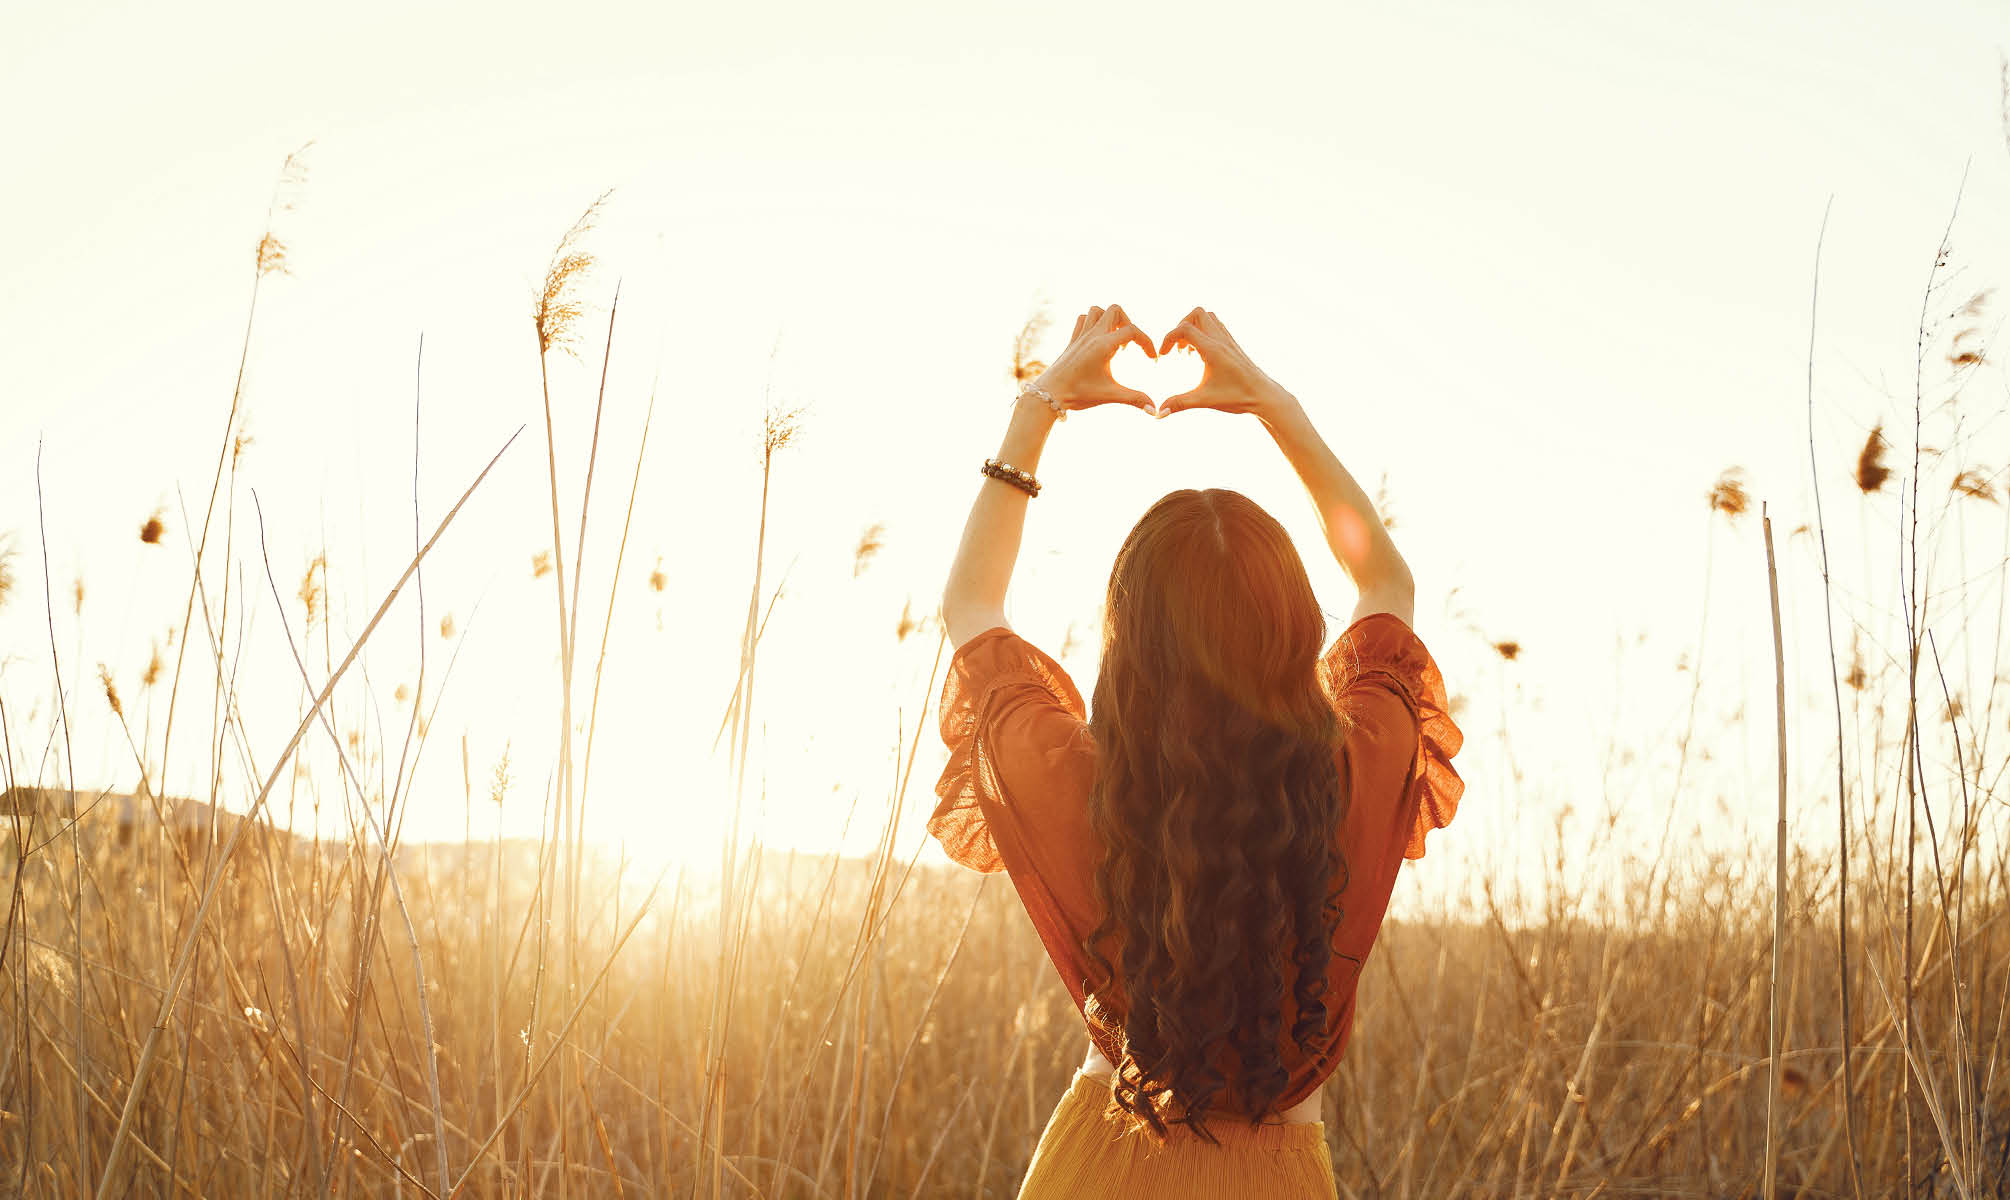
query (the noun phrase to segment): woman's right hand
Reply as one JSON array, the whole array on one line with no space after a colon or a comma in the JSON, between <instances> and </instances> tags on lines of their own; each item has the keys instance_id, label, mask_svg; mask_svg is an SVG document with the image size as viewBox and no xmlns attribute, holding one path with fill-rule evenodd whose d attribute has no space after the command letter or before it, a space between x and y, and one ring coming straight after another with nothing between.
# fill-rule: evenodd
<instances>
[{"instance_id":1,"label":"woman's right hand","mask_svg":"<svg viewBox=\"0 0 2010 1200\"><path fill-rule=\"evenodd\" d=\"M1252 362L1214 313L1197 306L1161 340L1160 356L1175 347L1186 347L1200 354L1204 365L1202 379L1195 388L1162 401L1154 412L1159 418L1186 409L1204 408L1233 413L1254 413L1265 421L1296 400Z\"/></svg>"}]
</instances>

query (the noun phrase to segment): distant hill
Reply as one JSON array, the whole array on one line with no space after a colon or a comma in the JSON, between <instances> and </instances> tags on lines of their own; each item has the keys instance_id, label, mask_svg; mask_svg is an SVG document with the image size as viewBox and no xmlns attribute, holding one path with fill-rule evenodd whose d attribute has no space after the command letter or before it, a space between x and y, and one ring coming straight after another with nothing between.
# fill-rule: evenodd
<instances>
[{"instance_id":1,"label":"distant hill","mask_svg":"<svg viewBox=\"0 0 2010 1200\"><path fill-rule=\"evenodd\" d=\"M198 799L127 792L78 790L17 785L0 792L0 841L12 840L18 830L36 845L67 832L66 824L74 814L79 832L94 842L107 838L120 843L130 842L137 832L167 829L186 842L204 841L213 834L220 839L229 836L243 816ZM289 839L293 836L278 829L278 835Z\"/></svg>"}]
</instances>

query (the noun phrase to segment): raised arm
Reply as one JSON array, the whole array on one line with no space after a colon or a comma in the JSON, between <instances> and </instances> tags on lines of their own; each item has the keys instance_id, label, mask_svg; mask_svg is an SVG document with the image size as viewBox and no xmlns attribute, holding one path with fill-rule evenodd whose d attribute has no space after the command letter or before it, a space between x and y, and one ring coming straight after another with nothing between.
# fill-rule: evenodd
<instances>
[{"instance_id":1,"label":"raised arm","mask_svg":"<svg viewBox=\"0 0 2010 1200\"><path fill-rule=\"evenodd\" d=\"M942 620L953 648L992 627L1005 625L1004 600L1021 545L1030 495L1013 485L986 474L981 479L942 597ZM1132 342L1155 355L1152 341L1114 304L1107 308L1093 307L1077 319L1069 344L1035 383L1066 411L1115 404L1151 412L1153 402L1144 394L1116 383L1109 373L1109 360L1121 346ZM1064 415L1030 392L1023 392L1013 406L1010 421L996 457L1011 466L1034 474L1051 429Z\"/></svg>"},{"instance_id":2,"label":"raised arm","mask_svg":"<svg viewBox=\"0 0 2010 1200\"><path fill-rule=\"evenodd\" d=\"M1375 612L1391 612L1408 625L1413 623L1414 581L1409 568L1364 491L1331 450L1296 397L1282 389L1258 415L1305 486L1320 517L1328 545L1357 587L1359 598L1352 621Z\"/></svg>"},{"instance_id":3,"label":"raised arm","mask_svg":"<svg viewBox=\"0 0 2010 1200\"><path fill-rule=\"evenodd\" d=\"M1333 453L1296 397L1258 368L1213 313L1198 307L1166 335L1160 352L1181 345L1200 353L1206 368L1201 382L1193 391L1171 398L1159 407L1161 415L1196 407L1254 414L1261 420L1302 481L1319 516L1328 545L1360 593L1352 620L1377 612L1390 612L1409 625L1413 621L1414 583L1411 572L1363 489Z\"/></svg>"},{"instance_id":4,"label":"raised arm","mask_svg":"<svg viewBox=\"0 0 2010 1200\"><path fill-rule=\"evenodd\" d=\"M1004 600L1021 545L1030 496L1019 488L990 476L982 475L942 597L942 617L952 649L994 626L1005 625ZM1024 395L1013 405L1011 418L996 457L1006 464L1037 474L1038 463L1057 414L1035 396Z\"/></svg>"}]
</instances>

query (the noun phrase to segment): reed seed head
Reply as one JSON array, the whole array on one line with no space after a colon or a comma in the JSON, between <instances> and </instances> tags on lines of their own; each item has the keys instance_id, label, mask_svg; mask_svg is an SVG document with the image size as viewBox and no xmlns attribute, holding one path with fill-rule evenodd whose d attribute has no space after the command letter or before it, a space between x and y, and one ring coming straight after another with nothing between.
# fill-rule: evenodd
<instances>
[{"instance_id":1,"label":"reed seed head","mask_svg":"<svg viewBox=\"0 0 2010 1200\"><path fill-rule=\"evenodd\" d=\"M1982 350L1973 346L1963 347L1963 341L1980 336L1980 330L1972 327L1958 331L1951 340L1947 356L1950 365L1958 370L1979 365L1984 361L1984 354Z\"/></svg>"},{"instance_id":2,"label":"reed seed head","mask_svg":"<svg viewBox=\"0 0 2010 1200\"><path fill-rule=\"evenodd\" d=\"M259 241L256 254L258 274L263 275L274 273L291 274L287 261L287 248L273 233L267 230Z\"/></svg>"},{"instance_id":3,"label":"reed seed head","mask_svg":"<svg viewBox=\"0 0 2010 1200\"><path fill-rule=\"evenodd\" d=\"M116 717L123 717L123 707L111 673L106 665L100 661L98 665L99 679L109 706Z\"/></svg>"},{"instance_id":4,"label":"reed seed head","mask_svg":"<svg viewBox=\"0 0 2010 1200\"><path fill-rule=\"evenodd\" d=\"M533 313L540 341L540 353L547 353L556 348L578 357L573 347L575 324L586 308L578 295L579 287L595 258L577 249L580 239L594 227L611 189L603 193L590 204L554 248Z\"/></svg>"},{"instance_id":5,"label":"reed seed head","mask_svg":"<svg viewBox=\"0 0 2010 1200\"><path fill-rule=\"evenodd\" d=\"M143 543L151 545L158 545L164 533L163 512L157 509L143 524L140 531L140 539Z\"/></svg>"},{"instance_id":6,"label":"reed seed head","mask_svg":"<svg viewBox=\"0 0 2010 1200\"><path fill-rule=\"evenodd\" d=\"M802 431L804 415L808 406L799 406L785 409L778 406L770 406L763 414L763 440L764 458L770 458L778 451L793 443Z\"/></svg>"},{"instance_id":7,"label":"reed seed head","mask_svg":"<svg viewBox=\"0 0 2010 1200\"><path fill-rule=\"evenodd\" d=\"M1986 349L1963 343L1984 336L1979 324L1971 324L1957 331L1951 339L1947 356L1951 366L1958 370L1978 366L1985 361ZM1978 322L1984 317L1993 288L1984 288L1973 295L1963 305L1950 315L1950 319L1965 319Z\"/></svg>"},{"instance_id":8,"label":"reed seed head","mask_svg":"<svg viewBox=\"0 0 2010 1200\"><path fill-rule=\"evenodd\" d=\"M1749 506L1749 497L1745 488L1742 468L1734 466L1724 471L1708 493L1709 506L1712 511L1723 512L1728 518L1735 518L1745 512Z\"/></svg>"},{"instance_id":9,"label":"reed seed head","mask_svg":"<svg viewBox=\"0 0 2010 1200\"><path fill-rule=\"evenodd\" d=\"M510 768L510 749L507 742L493 770L489 797L492 803L500 807L512 783Z\"/></svg>"},{"instance_id":10,"label":"reed seed head","mask_svg":"<svg viewBox=\"0 0 2010 1200\"><path fill-rule=\"evenodd\" d=\"M305 630L311 630L316 622L324 616L325 607L326 560L325 553L316 556L309 562L296 594L305 611Z\"/></svg>"},{"instance_id":11,"label":"reed seed head","mask_svg":"<svg viewBox=\"0 0 2010 1200\"><path fill-rule=\"evenodd\" d=\"M552 559L550 550L546 549L538 551L534 554L532 564L533 578L541 578L552 571Z\"/></svg>"},{"instance_id":12,"label":"reed seed head","mask_svg":"<svg viewBox=\"0 0 2010 1200\"><path fill-rule=\"evenodd\" d=\"M854 563L853 572L854 578L859 577L872 558L883 546L884 522L875 522L863 532L854 553Z\"/></svg>"},{"instance_id":13,"label":"reed seed head","mask_svg":"<svg viewBox=\"0 0 2010 1200\"><path fill-rule=\"evenodd\" d=\"M1968 469L1960 472L1953 481L1951 487L1952 491L1971 497L1995 502L1997 497L1987 477L1982 471L1975 469Z\"/></svg>"},{"instance_id":14,"label":"reed seed head","mask_svg":"<svg viewBox=\"0 0 2010 1200\"><path fill-rule=\"evenodd\" d=\"M1012 355L1012 376L1015 383L1023 383L1037 378L1046 368L1047 364L1032 357L1039 339L1052 323L1043 303L1030 314L1015 338Z\"/></svg>"},{"instance_id":15,"label":"reed seed head","mask_svg":"<svg viewBox=\"0 0 2010 1200\"><path fill-rule=\"evenodd\" d=\"M297 195L306 182L307 172L304 153L313 144L311 140L287 155L275 184L268 210L267 226L256 249L257 272L260 277L273 273L292 274L287 262L288 248L271 230L278 213L293 211L296 207Z\"/></svg>"},{"instance_id":16,"label":"reed seed head","mask_svg":"<svg viewBox=\"0 0 2010 1200\"><path fill-rule=\"evenodd\" d=\"M1889 444L1883 439L1881 421L1872 430L1859 454L1856 470L1856 482L1861 492L1866 494L1878 491L1888 479L1891 473L1884 463L1884 454Z\"/></svg>"}]
</instances>

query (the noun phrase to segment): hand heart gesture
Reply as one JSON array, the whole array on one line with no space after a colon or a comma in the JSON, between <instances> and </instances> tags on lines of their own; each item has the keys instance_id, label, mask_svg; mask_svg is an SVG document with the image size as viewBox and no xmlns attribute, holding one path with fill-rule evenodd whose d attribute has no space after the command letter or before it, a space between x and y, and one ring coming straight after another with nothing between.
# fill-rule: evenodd
<instances>
[{"instance_id":1,"label":"hand heart gesture","mask_svg":"<svg viewBox=\"0 0 2010 1200\"><path fill-rule=\"evenodd\" d=\"M1127 405L1159 417L1190 409L1205 408L1223 412L1264 414L1274 409L1286 393L1250 359L1215 314L1197 306L1155 346L1118 305L1091 308L1077 319L1069 345L1034 383L1053 397L1063 412L1113 403ZM1155 404L1147 394L1117 382L1110 372L1111 359L1122 347L1134 343L1155 359L1177 347L1198 353L1203 361L1203 375L1196 387Z\"/></svg>"},{"instance_id":2,"label":"hand heart gesture","mask_svg":"<svg viewBox=\"0 0 2010 1200\"><path fill-rule=\"evenodd\" d=\"M1256 413L1261 416L1272 408L1283 390L1255 364L1213 312L1197 307L1164 336L1159 354L1181 346L1200 354L1205 368L1199 385L1186 392L1168 398L1157 407L1156 414L1161 417L1189 409L1203 408L1232 413Z\"/></svg>"},{"instance_id":3,"label":"hand heart gesture","mask_svg":"<svg viewBox=\"0 0 2010 1200\"><path fill-rule=\"evenodd\" d=\"M1154 412L1153 400L1146 394L1118 383L1110 373L1110 360L1125 344L1138 344L1149 356L1158 356L1150 338L1130 320L1119 305L1093 307L1077 319L1070 342L1056 360L1043 371L1035 383L1067 411L1115 403Z\"/></svg>"}]
</instances>

